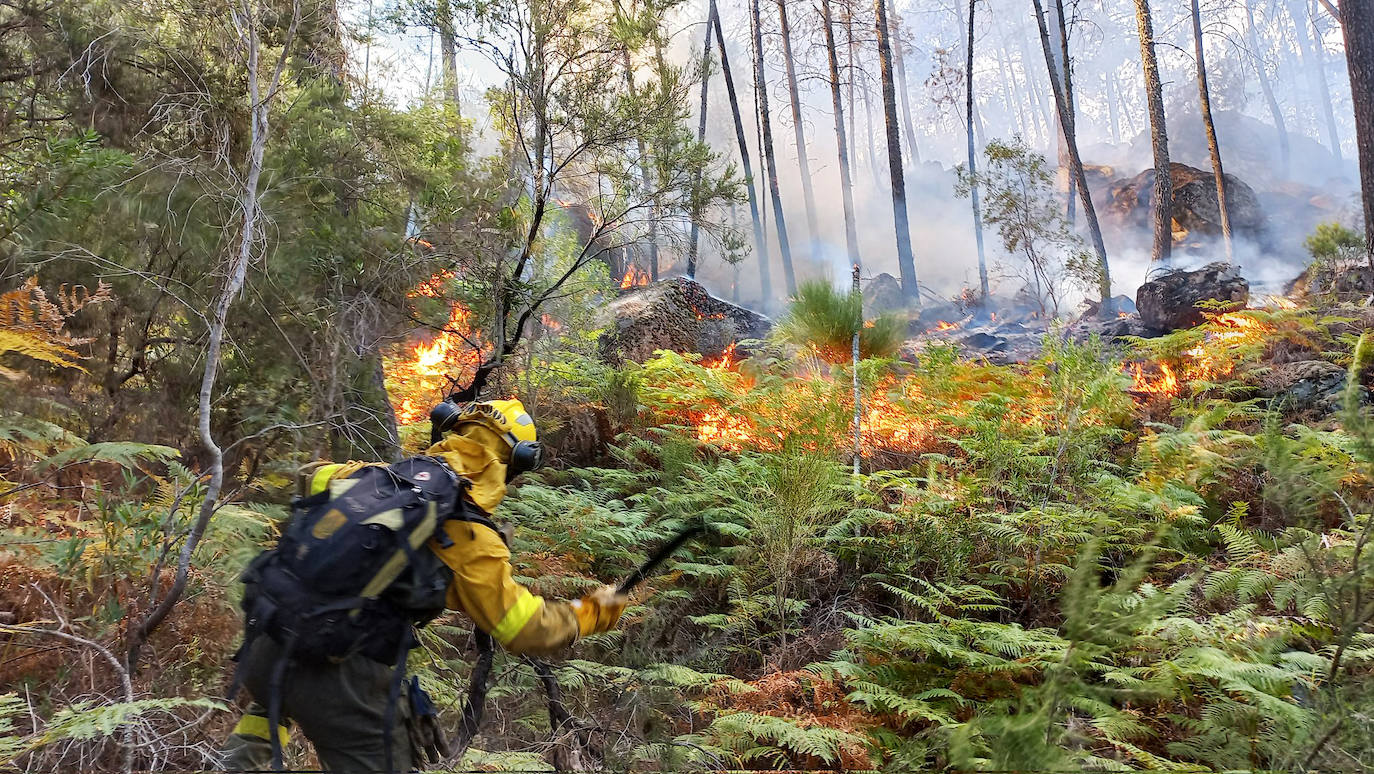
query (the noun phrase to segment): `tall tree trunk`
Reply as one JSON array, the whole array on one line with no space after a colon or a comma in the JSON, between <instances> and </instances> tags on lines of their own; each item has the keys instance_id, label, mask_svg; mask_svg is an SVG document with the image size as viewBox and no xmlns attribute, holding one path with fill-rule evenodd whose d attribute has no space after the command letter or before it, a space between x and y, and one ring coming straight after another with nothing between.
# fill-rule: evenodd
<instances>
[{"instance_id":1,"label":"tall tree trunk","mask_svg":"<svg viewBox=\"0 0 1374 774\"><path fill-rule=\"evenodd\" d=\"M967 140L967 160L969 172L971 201L977 252L980 287L980 304L986 304L989 296L989 284L986 264L979 189L977 183L976 148L974 133L974 43L976 4L977 0L969 0L966 55L966 118Z\"/></svg>"},{"instance_id":2,"label":"tall tree trunk","mask_svg":"<svg viewBox=\"0 0 1374 774\"><path fill-rule=\"evenodd\" d=\"M851 265L860 266L861 261L857 239L856 221L853 201L851 169L843 103L841 97L838 62L830 0L820 0L830 84L842 195L847 250Z\"/></svg>"},{"instance_id":3,"label":"tall tree trunk","mask_svg":"<svg viewBox=\"0 0 1374 774\"><path fill-rule=\"evenodd\" d=\"M1167 132L1162 95L1162 88L1157 61L1149 0L1135 0L1136 13L1151 130L1152 149L1155 169L1152 209L1154 232L1151 258L1153 263L1168 264L1171 260L1172 234L1172 185L1167 140Z\"/></svg>"},{"instance_id":4,"label":"tall tree trunk","mask_svg":"<svg viewBox=\"0 0 1374 774\"><path fill-rule=\"evenodd\" d=\"M1333 103L1327 78L1327 70L1326 66L1327 50L1315 20L1318 18L1317 0L1310 0L1308 11L1308 18L1312 26L1315 46L1314 57L1315 76L1318 82L1320 99L1323 110L1332 151L1338 162L1343 162L1340 136L1334 112Z\"/></svg>"},{"instance_id":5,"label":"tall tree trunk","mask_svg":"<svg viewBox=\"0 0 1374 774\"><path fill-rule=\"evenodd\" d=\"M1076 131L1076 97L1073 83L1068 21L1064 9L1063 0L1054 0L1055 13L1058 25L1059 54L1064 91L1069 105L1068 116L1070 123L1069 131ZM1075 182L1072 174L1067 174L1066 204L1066 218L1070 225L1074 224L1076 215L1074 206ZM1066 163L1067 156L1065 136L1061 128L1061 156Z\"/></svg>"},{"instance_id":6,"label":"tall tree trunk","mask_svg":"<svg viewBox=\"0 0 1374 774\"><path fill-rule=\"evenodd\" d=\"M1374 271L1374 0L1341 0L1340 8L1354 114L1363 206L1367 257L1370 268Z\"/></svg>"},{"instance_id":7,"label":"tall tree trunk","mask_svg":"<svg viewBox=\"0 0 1374 774\"><path fill-rule=\"evenodd\" d=\"M905 66L905 56L906 50L902 35L900 14L894 10L892 21L892 31L894 46L894 60L896 80L896 87L900 96L903 124L910 161L913 166L920 163L921 159L911 112Z\"/></svg>"},{"instance_id":8,"label":"tall tree trunk","mask_svg":"<svg viewBox=\"0 0 1374 774\"><path fill-rule=\"evenodd\" d=\"M1301 60L1311 87L1317 91L1312 97L1323 117L1331 151L1338 161L1342 160L1339 136L1331 103L1331 96L1324 68L1321 41L1314 39L1314 27L1308 4L1301 0L1288 0L1286 7L1293 26Z\"/></svg>"},{"instance_id":9,"label":"tall tree trunk","mask_svg":"<svg viewBox=\"0 0 1374 774\"><path fill-rule=\"evenodd\" d=\"M716 0L710 0L701 60L701 83L697 142L704 145L707 120L711 57L710 53L714 22L718 14ZM701 208L697 207L693 210L689 236L689 245L687 263L687 277L695 278L697 266L699 239L699 225L702 215ZM701 176L699 170L693 177L694 188L700 186Z\"/></svg>"},{"instance_id":10,"label":"tall tree trunk","mask_svg":"<svg viewBox=\"0 0 1374 774\"><path fill-rule=\"evenodd\" d=\"M1227 262L1234 263L1234 253L1232 237L1232 229L1222 161L1211 110L1210 97L1204 51L1199 0L1191 0L1191 6L1196 67L1201 113L1206 134L1213 170L1219 206L1225 253Z\"/></svg>"},{"instance_id":11,"label":"tall tree trunk","mask_svg":"<svg viewBox=\"0 0 1374 774\"><path fill-rule=\"evenodd\" d=\"M460 88L457 71L457 50L451 4L450 0L437 0L435 21L440 41L445 96L460 114Z\"/></svg>"},{"instance_id":12,"label":"tall tree trunk","mask_svg":"<svg viewBox=\"0 0 1374 774\"><path fill-rule=\"evenodd\" d=\"M876 149L871 97L866 86L860 90L864 109L865 127L868 153L867 158L870 173L875 181L881 182L883 177L878 164L878 155Z\"/></svg>"},{"instance_id":13,"label":"tall tree trunk","mask_svg":"<svg viewBox=\"0 0 1374 774\"><path fill-rule=\"evenodd\" d=\"M1248 44L1256 71L1261 90L1276 130L1280 158L1279 177L1287 179L1290 168L1290 145L1284 117L1273 92L1264 55L1257 35L1252 3L1247 1L1244 5L1246 14L1246 31Z\"/></svg>"},{"instance_id":14,"label":"tall tree trunk","mask_svg":"<svg viewBox=\"0 0 1374 774\"><path fill-rule=\"evenodd\" d=\"M855 57L856 43L853 27L853 0L846 0L845 13L846 44L847 56L847 102L849 109L848 137L852 143L857 141L857 104L855 98L855 88L857 77L857 70L855 64ZM856 173L855 163L857 152L851 154L851 177Z\"/></svg>"},{"instance_id":15,"label":"tall tree trunk","mask_svg":"<svg viewBox=\"0 0 1374 774\"><path fill-rule=\"evenodd\" d=\"M894 83L892 69L886 5L885 0L875 0L877 38L885 122L887 151L894 216L894 225L898 262L903 292L908 301L919 307L920 302L919 290L910 235Z\"/></svg>"},{"instance_id":16,"label":"tall tree trunk","mask_svg":"<svg viewBox=\"0 0 1374 774\"><path fill-rule=\"evenodd\" d=\"M794 136L807 220L809 238L807 254L813 256L820 241L820 233L818 229L815 198L809 163L801 105L792 49L790 23L787 15L786 0L776 0L779 14L781 36L794 130Z\"/></svg>"},{"instance_id":17,"label":"tall tree trunk","mask_svg":"<svg viewBox=\"0 0 1374 774\"><path fill-rule=\"evenodd\" d=\"M1064 21L1062 0L1050 0L1047 9L1051 16L1049 26L1054 57L1054 66L1051 77L1057 79L1068 100L1068 120L1072 121L1075 104L1067 76L1068 68L1067 45L1067 26ZM1054 118L1054 128L1056 139L1056 190L1068 201L1072 194L1072 176L1070 159L1067 149L1066 133L1073 129L1065 126L1057 111L1052 111Z\"/></svg>"},{"instance_id":18,"label":"tall tree trunk","mask_svg":"<svg viewBox=\"0 0 1374 774\"><path fill-rule=\"evenodd\" d=\"M772 296L771 275L763 228L745 131L739 106L721 23L718 12L714 17L713 23L730 105L746 183L756 251L759 261L761 302L766 308Z\"/></svg>"},{"instance_id":19,"label":"tall tree trunk","mask_svg":"<svg viewBox=\"0 0 1374 774\"><path fill-rule=\"evenodd\" d=\"M1020 51L1026 90L1034 105L1038 123L1041 128L1042 141L1046 143L1050 142L1052 137L1057 138L1057 133L1059 117L1051 95L1050 104L1046 105L1039 81L1030 77L1030 62L1033 61L1022 35L1014 34Z\"/></svg>"},{"instance_id":20,"label":"tall tree trunk","mask_svg":"<svg viewBox=\"0 0 1374 774\"><path fill-rule=\"evenodd\" d=\"M759 0L750 0L750 9L754 47L754 72L756 92L758 98L760 125L770 196L772 203L774 220L787 290L788 294L796 294L796 282L785 218L781 201L771 127L771 121L766 78L764 67L759 5Z\"/></svg>"},{"instance_id":21,"label":"tall tree trunk","mask_svg":"<svg viewBox=\"0 0 1374 774\"><path fill-rule=\"evenodd\" d=\"M1109 125L1113 144L1119 145L1121 141L1120 122L1118 107L1118 97L1116 93L1116 80L1114 70L1109 70L1104 74L1105 86L1105 96L1107 104L1109 117Z\"/></svg>"},{"instance_id":22,"label":"tall tree trunk","mask_svg":"<svg viewBox=\"0 0 1374 774\"><path fill-rule=\"evenodd\" d=\"M645 140L642 135L637 135L635 139L638 165L640 170L640 183L643 194L647 197L653 195L654 185L652 168ZM651 206L648 221L648 235L649 273L651 281L659 280L658 223L657 206ZM631 99L635 99L637 92L633 66L628 49L622 51L622 61L627 89Z\"/></svg>"},{"instance_id":23,"label":"tall tree trunk","mask_svg":"<svg viewBox=\"0 0 1374 774\"><path fill-rule=\"evenodd\" d=\"M1101 314L1111 314L1111 281L1107 255L1095 209L1088 187L1071 120L1067 100L1059 80L1053 77L1053 52L1051 48L1049 32L1041 0L1032 0L1043 53L1050 79L1057 111L1063 124L1070 129L1066 137L1073 172L1092 246L1099 259L1099 292L1101 303Z\"/></svg>"},{"instance_id":24,"label":"tall tree trunk","mask_svg":"<svg viewBox=\"0 0 1374 774\"><path fill-rule=\"evenodd\" d=\"M1039 134L1040 129L1033 116L1028 120L1026 108L1027 102L1022 93L1019 80L1016 76L1014 67L1009 64L1010 56L1004 45L1000 51L998 57L999 73L1005 89L1010 88L1012 104L1007 106L1009 111L1014 110L1017 117L1017 123L1023 136L1030 137L1032 132Z\"/></svg>"}]
</instances>

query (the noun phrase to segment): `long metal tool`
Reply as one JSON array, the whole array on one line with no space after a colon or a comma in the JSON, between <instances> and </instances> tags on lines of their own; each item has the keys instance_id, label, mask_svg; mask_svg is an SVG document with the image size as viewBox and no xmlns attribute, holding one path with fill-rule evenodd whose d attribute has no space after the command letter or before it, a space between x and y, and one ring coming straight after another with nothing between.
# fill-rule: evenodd
<instances>
[{"instance_id":1,"label":"long metal tool","mask_svg":"<svg viewBox=\"0 0 1374 774\"><path fill-rule=\"evenodd\" d=\"M628 594L651 574L657 567L696 535L705 531L703 525L695 525L681 532L655 553L624 580L619 585L616 591L620 594Z\"/></svg>"}]
</instances>

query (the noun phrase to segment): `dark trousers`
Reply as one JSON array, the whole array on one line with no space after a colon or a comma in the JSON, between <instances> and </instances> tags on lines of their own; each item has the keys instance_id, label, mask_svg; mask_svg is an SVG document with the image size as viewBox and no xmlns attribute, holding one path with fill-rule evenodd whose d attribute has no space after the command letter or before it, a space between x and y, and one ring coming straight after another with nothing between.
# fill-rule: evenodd
<instances>
[{"instance_id":1,"label":"dark trousers","mask_svg":"<svg viewBox=\"0 0 1374 774\"><path fill-rule=\"evenodd\" d=\"M286 667L280 688L282 723L293 722L313 745L325 770L345 774L375 774L388 771L385 746L385 721L394 667L357 655L338 663L303 663L293 659ZM271 733L267 707L271 698L271 675L281 653L280 646L267 635L258 637L243 657L240 668L243 684L254 701L222 748L225 769L232 771L271 770ZM409 772L412 767L412 753L405 724L409 722L410 709L404 690L397 699L391 736L391 772ZM286 736L284 727L277 732Z\"/></svg>"}]
</instances>

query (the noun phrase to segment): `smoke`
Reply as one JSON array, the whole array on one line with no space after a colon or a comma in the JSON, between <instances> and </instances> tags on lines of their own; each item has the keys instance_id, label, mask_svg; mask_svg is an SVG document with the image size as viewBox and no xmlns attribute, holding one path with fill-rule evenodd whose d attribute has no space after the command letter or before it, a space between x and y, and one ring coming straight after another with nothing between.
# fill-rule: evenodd
<instances>
[{"instance_id":1,"label":"smoke","mask_svg":"<svg viewBox=\"0 0 1374 774\"><path fill-rule=\"evenodd\" d=\"M1226 171L1255 188L1266 227L1260 235L1235 240L1234 257L1254 287L1277 291L1300 272L1306 259L1301 240L1321 221L1341 219L1357 178L1352 163L1353 124L1337 29L1318 18L1322 63L1315 63L1331 85L1339 149L1324 143L1322 114L1312 95L1308 69L1293 45L1293 20L1277 5L1256 22L1261 64L1282 105L1287 133L1287 164L1281 163L1279 137L1260 92L1253 53L1225 31L1243 29L1244 6L1231 2L1210 7L1204 26L1215 118ZM954 196L952 167L966 160L962 80L940 70L963 62L963 8L918 1L896 4L894 15L904 20L899 47L905 50L906 89L921 162L903 145L911 237L921 284L949 298L978 283L970 202ZM821 276L843 285L850 277L829 86L817 19L808 6L789 5L816 206L817 234L809 234L774 7L763 0L765 55L782 204L798 278ZM1075 9L1070 31L1078 140L1086 164L1103 165L1109 183L1119 183L1152 166L1138 45L1131 5L1120 0ZM1027 5L980 14L975 43L976 145L1018 134L1053 161L1058 156L1049 86L1036 26ZM898 272L882 110L870 8L854 5L857 53L854 70L847 70L847 51L840 51L842 79L855 81L855 100L846 103L858 236L865 277ZM1210 172L1210 161L1199 112L1187 4L1155 4L1155 26L1166 89L1171 159ZM741 296L746 302L778 308L786 294L776 234L754 123L748 21L740 9L722 8L733 68L767 226L772 296L762 299L754 255L741 269ZM1106 205L1111 196L1106 186L1095 194L1105 229L1114 293L1132 296L1150 272L1148 227L1113 222ZM717 150L734 159L738 151L728 106L718 76L711 93L708 139ZM1220 240L1191 234L1176 249L1174 266L1189 268L1225 258ZM990 233L985 242L996 295L1014 295L1021 282L996 266L1011 262ZM718 291L728 288L734 273L714 269L704 262L703 280ZM841 49L846 45L842 21L835 30ZM741 224L748 230L747 207L740 207Z\"/></svg>"}]
</instances>

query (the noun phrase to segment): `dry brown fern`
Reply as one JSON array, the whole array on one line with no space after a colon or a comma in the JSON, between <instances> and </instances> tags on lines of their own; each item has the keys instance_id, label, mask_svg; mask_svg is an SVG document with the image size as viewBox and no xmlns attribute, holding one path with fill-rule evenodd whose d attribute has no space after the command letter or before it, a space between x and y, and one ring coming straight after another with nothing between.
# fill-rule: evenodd
<instances>
[{"instance_id":1,"label":"dry brown fern","mask_svg":"<svg viewBox=\"0 0 1374 774\"><path fill-rule=\"evenodd\" d=\"M94 292L82 285L60 286L56 293L56 304L39 285L36 277L31 277L19 288L0 294L0 357L13 353L61 367L84 370L75 362L81 358L75 348L92 340L72 336L66 329L66 322L85 307L112 299L109 286L101 281ZM0 377L19 379L19 373L0 364Z\"/></svg>"}]
</instances>

